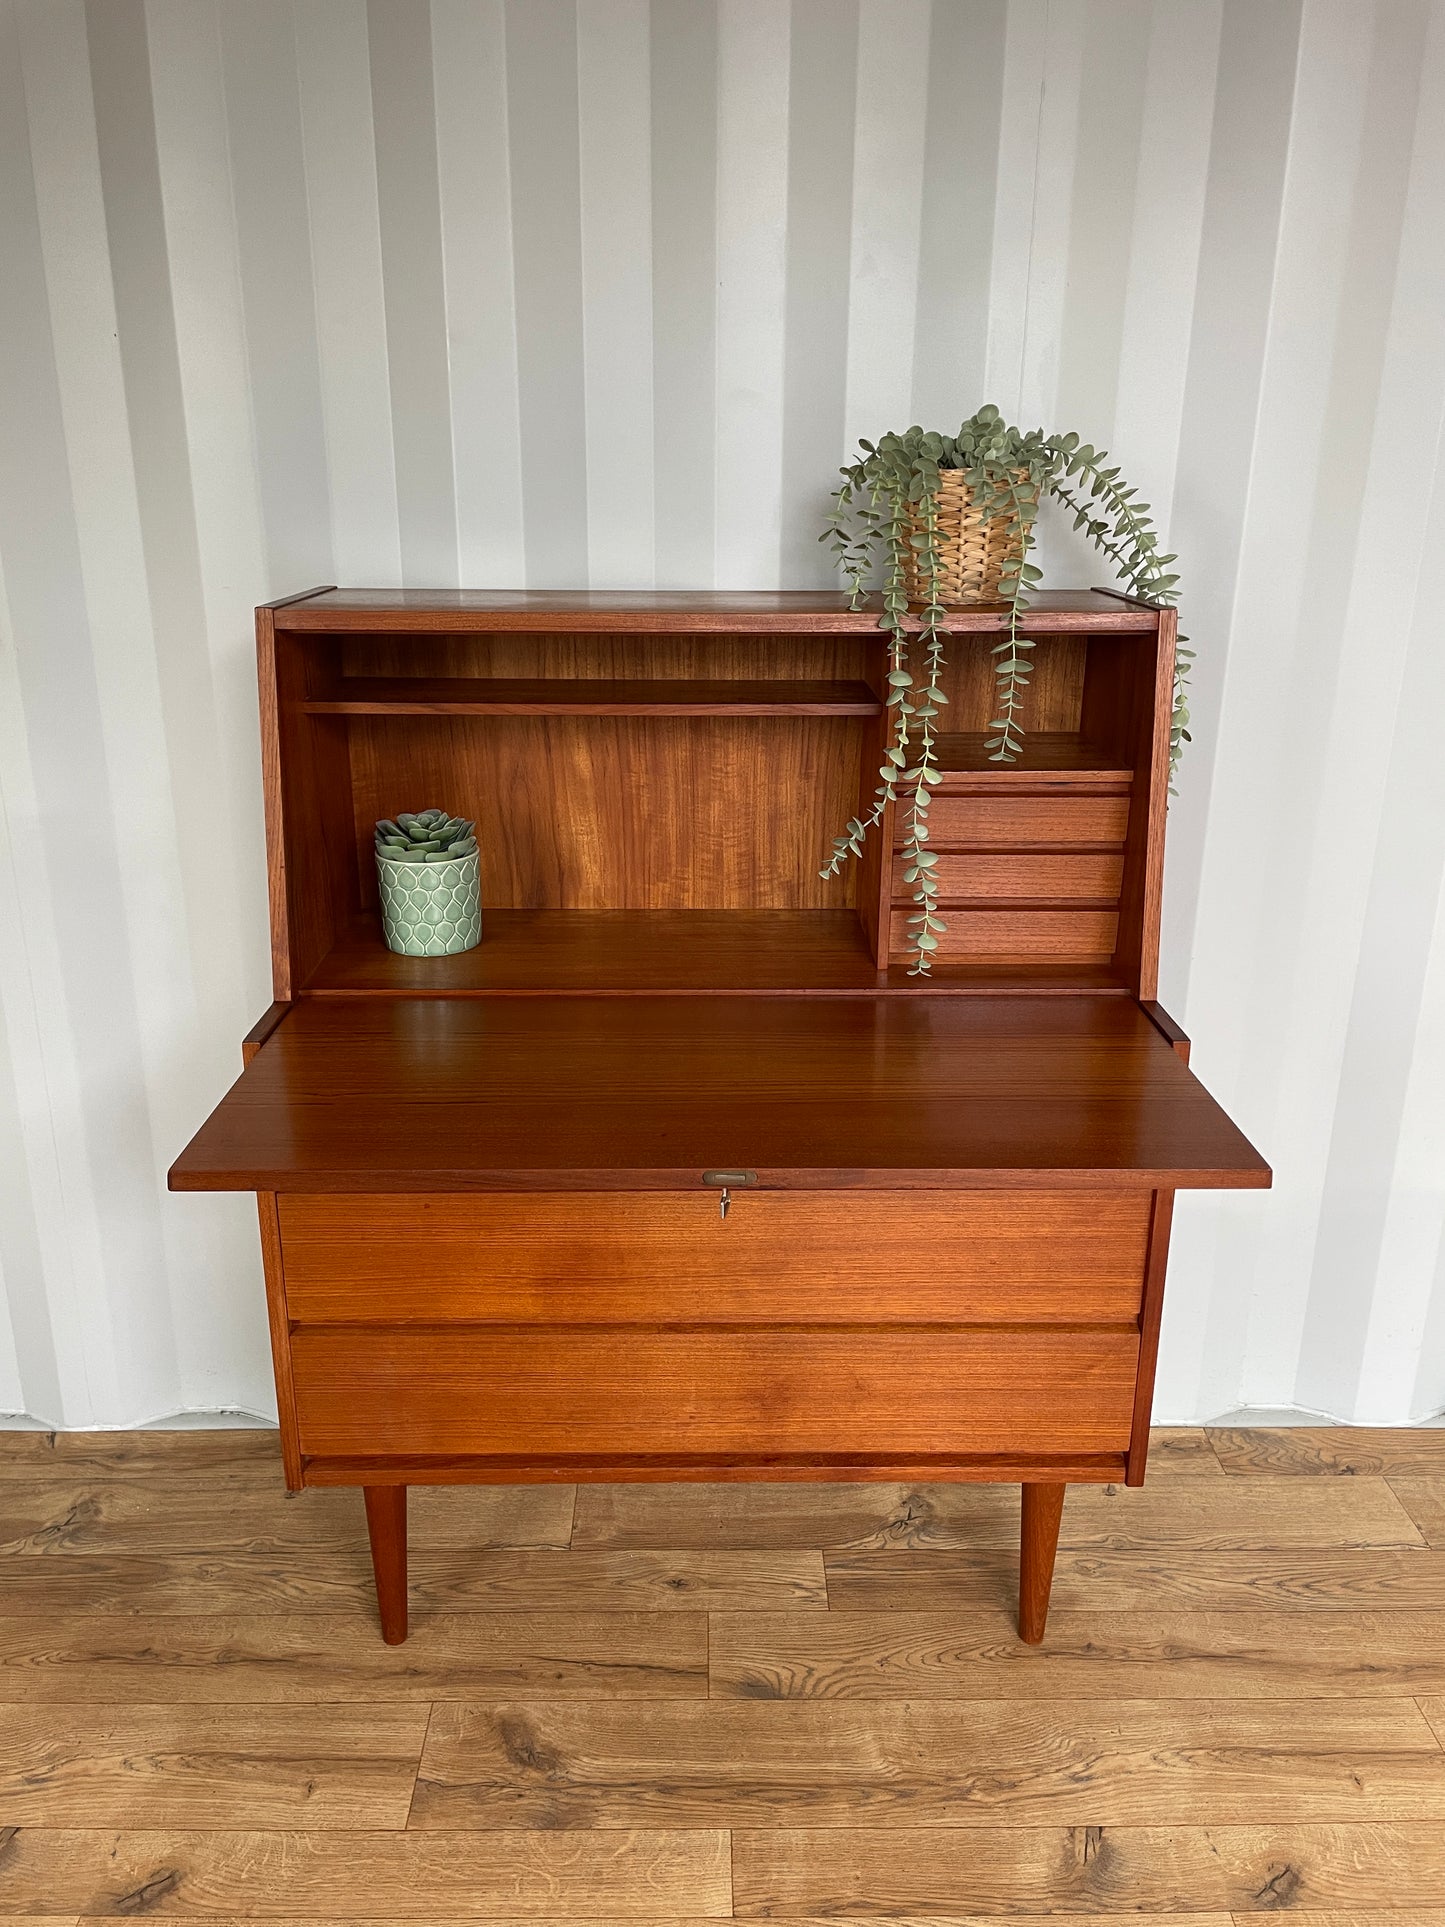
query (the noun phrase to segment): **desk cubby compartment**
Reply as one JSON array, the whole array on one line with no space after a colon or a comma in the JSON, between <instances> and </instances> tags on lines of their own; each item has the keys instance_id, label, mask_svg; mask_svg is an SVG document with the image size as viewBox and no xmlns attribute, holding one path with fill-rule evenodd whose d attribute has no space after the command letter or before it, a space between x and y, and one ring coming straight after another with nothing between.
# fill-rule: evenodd
<instances>
[{"instance_id":1,"label":"desk cubby compartment","mask_svg":"<svg viewBox=\"0 0 1445 1927\"><path fill-rule=\"evenodd\" d=\"M891 807L859 863L828 879L819 874L840 826L869 809L889 728L886 642L874 612L828 596L718 597L672 614L636 597L472 597L424 614L380 595L342 605L321 594L262 614L262 674L278 977L287 995L514 994L724 989L848 994L909 986L911 890L903 876L904 803ZM995 706L992 651L1004 619L997 609L955 611L945 686L947 726L932 820L947 928L929 984L940 991L1112 989L1150 994L1173 652L1173 615L1090 592L1042 598L1030 618L1033 668L1020 761L992 763L986 741ZM478 948L453 958L395 958L381 944L371 841L377 818L436 804L477 820L485 933Z\"/></svg>"}]
</instances>

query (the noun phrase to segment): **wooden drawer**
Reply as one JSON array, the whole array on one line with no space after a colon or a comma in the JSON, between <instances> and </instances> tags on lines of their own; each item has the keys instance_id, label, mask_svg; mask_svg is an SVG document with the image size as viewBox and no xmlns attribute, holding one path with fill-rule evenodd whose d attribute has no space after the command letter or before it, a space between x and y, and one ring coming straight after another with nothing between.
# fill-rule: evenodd
<instances>
[{"instance_id":1,"label":"wooden drawer","mask_svg":"<svg viewBox=\"0 0 1445 1927\"><path fill-rule=\"evenodd\" d=\"M1117 937L1118 913L1114 910L999 909L965 909L944 912L947 927L934 954L938 962L980 960L1003 962L1081 964L1107 963L1112 957ZM902 961L913 955L908 922L912 908L897 908L892 912L890 938L892 959Z\"/></svg>"},{"instance_id":2,"label":"wooden drawer","mask_svg":"<svg viewBox=\"0 0 1445 1927\"><path fill-rule=\"evenodd\" d=\"M297 1328L290 1342L302 1453L362 1459L389 1454L577 1458L615 1455L809 1457L1123 1452L1129 1438L1140 1339L1132 1331L1004 1330L629 1330L455 1326L449 1329Z\"/></svg>"},{"instance_id":3,"label":"wooden drawer","mask_svg":"<svg viewBox=\"0 0 1445 1927\"><path fill-rule=\"evenodd\" d=\"M1123 856L1099 852L1081 852L1077 854L940 854L934 870L941 901L1026 899L1117 904L1122 881ZM894 859L893 901L913 905L913 887L905 881L902 857Z\"/></svg>"},{"instance_id":4,"label":"wooden drawer","mask_svg":"<svg viewBox=\"0 0 1445 1927\"><path fill-rule=\"evenodd\" d=\"M1128 824L1129 795L1107 794L986 796L980 795L934 795L929 814L931 848L1006 849L1027 846L1122 846ZM895 812L895 838L901 845L905 824L902 809Z\"/></svg>"},{"instance_id":5,"label":"wooden drawer","mask_svg":"<svg viewBox=\"0 0 1445 1927\"><path fill-rule=\"evenodd\" d=\"M289 1317L304 1322L700 1323L1119 1323L1134 1319L1139 1310L1150 1199L1144 1191L825 1193L737 1191L725 1222L715 1192L416 1195L402 1196L284 1195L278 1200Z\"/></svg>"}]
</instances>

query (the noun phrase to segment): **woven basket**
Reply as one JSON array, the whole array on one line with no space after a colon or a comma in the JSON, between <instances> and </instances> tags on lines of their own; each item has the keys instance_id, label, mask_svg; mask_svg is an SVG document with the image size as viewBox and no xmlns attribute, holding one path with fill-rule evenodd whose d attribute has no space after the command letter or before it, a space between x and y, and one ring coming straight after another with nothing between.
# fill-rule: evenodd
<instances>
[{"instance_id":1,"label":"woven basket","mask_svg":"<svg viewBox=\"0 0 1445 1927\"><path fill-rule=\"evenodd\" d=\"M936 536L939 568L937 589L940 602L950 606L995 602L999 599L999 582L1007 567L1020 558L1021 543L1007 521L997 520L986 524L960 469L944 469L940 474L936 497ZM920 553L910 546L904 565L904 581L909 603L925 603L930 589ZM909 536L922 536L925 524L915 516L909 523Z\"/></svg>"}]
</instances>

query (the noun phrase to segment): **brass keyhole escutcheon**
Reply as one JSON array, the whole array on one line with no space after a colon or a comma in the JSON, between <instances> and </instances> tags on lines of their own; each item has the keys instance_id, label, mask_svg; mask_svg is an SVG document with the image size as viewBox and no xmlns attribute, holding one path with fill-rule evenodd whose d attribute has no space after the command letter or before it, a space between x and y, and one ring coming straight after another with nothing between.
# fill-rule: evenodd
<instances>
[{"instance_id":1,"label":"brass keyhole escutcheon","mask_svg":"<svg viewBox=\"0 0 1445 1927\"><path fill-rule=\"evenodd\" d=\"M734 1170L705 1170L701 1175L703 1184L721 1188L720 1205L720 1219L726 1221L731 1204L731 1189L754 1185L757 1181L756 1171L742 1169Z\"/></svg>"}]
</instances>

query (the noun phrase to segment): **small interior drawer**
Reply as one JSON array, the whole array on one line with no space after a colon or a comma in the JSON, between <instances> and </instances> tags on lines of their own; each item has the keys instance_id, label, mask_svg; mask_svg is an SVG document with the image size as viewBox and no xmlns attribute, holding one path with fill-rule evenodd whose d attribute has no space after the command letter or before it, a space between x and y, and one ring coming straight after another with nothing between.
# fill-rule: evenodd
<instances>
[{"instance_id":1,"label":"small interior drawer","mask_svg":"<svg viewBox=\"0 0 1445 1927\"><path fill-rule=\"evenodd\" d=\"M997 853L939 854L934 870L940 903L968 900L1117 904L1123 875L1123 854L1083 851L1076 853ZM895 858L893 896L895 903L913 904L913 886L905 881L902 855Z\"/></svg>"},{"instance_id":2,"label":"small interior drawer","mask_svg":"<svg viewBox=\"0 0 1445 1927\"><path fill-rule=\"evenodd\" d=\"M736 1191L724 1220L716 1190L687 1193L425 1194L369 1196L282 1194L279 1209L288 1316L304 1322L484 1320L517 1324L720 1322L750 1324L1122 1323L1138 1316L1151 1195L1143 1190L817 1193Z\"/></svg>"},{"instance_id":3,"label":"small interior drawer","mask_svg":"<svg viewBox=\"0 0 1445 1927\"><path fill-rule=\"evenodd\" d=\"M933 955L938 963L984 960L1002 963L1106 964L1113 956L1118 930L1118 911L1044 908L983 909L971 907L949 911L945 906L946 928ZM913 906L893 910L890 931L891 957L901 962L913 954L908 922Z\"/></svg>"},{"instance_id":4,"label":"small interior drawer","mask_svg":"<svg viewBox=\"0 0 1445 1927\"><path fill-rule=\"evenodd\" d=\"M935 849L1009 849L1030 846L1122 846L1127 830L1130 798L1128 792L1018 795L935 795L929 813L930 846ZM905 811L895 811L895 841L901 845L906 828Z\"/></svg>"}]
</instances>

